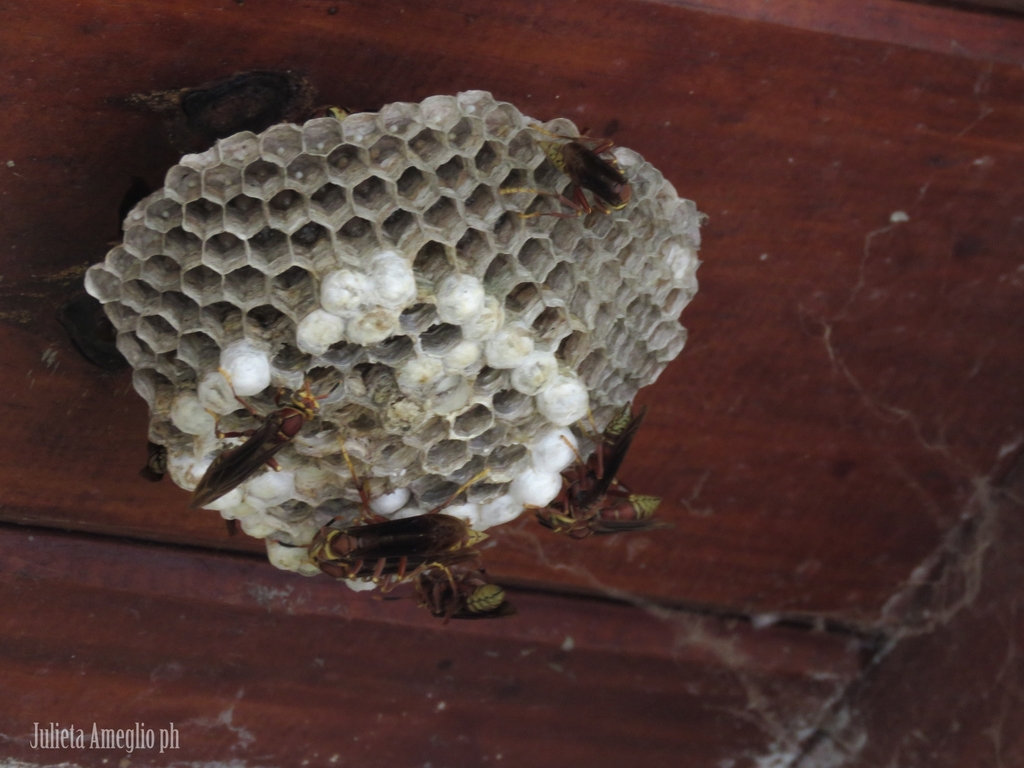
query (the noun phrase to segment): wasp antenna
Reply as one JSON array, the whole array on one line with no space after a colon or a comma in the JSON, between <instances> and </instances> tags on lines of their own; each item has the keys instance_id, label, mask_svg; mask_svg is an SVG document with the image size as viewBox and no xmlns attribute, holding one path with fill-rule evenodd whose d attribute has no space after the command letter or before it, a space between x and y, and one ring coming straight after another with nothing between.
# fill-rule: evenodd
<instances>
[{"instance_id":1,"label":"wasp antenna","mask_svg":"<svg viewBox=\"0 0 1024 768\"><path fill-rule=\"evenodd\" d=\"M351 475L354 484L359 494L362 508L363 515L367 517L371 516L369 495L366 487L365 480L361 480L358 475L351 459L344 445L344 439L342 434L339 429L338 438L339 444L342 455Z\"/></svg>"}]
</instances>

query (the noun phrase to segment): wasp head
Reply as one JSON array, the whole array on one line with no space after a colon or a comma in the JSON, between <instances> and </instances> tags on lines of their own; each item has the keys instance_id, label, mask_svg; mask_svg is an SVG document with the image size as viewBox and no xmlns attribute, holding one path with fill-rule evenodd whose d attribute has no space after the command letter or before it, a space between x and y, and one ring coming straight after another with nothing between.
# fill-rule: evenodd
<instances>
[{"instance_id":1,"label":"wasp head","mask_svg":"<svg viewBox=\"0 0 1024 768\"><path fill-rule=\"evenodd\" d=\"M320 407L317 397L314 396L310 388L310 382L306 380L301 388L293 392L287 400L287 406L299 411L306 420L310 420L314 418L319 411ZM279 389L275 399L278 405L282 405L286 399L284 395L285 389Z\"/></svg>"}]
</instances>

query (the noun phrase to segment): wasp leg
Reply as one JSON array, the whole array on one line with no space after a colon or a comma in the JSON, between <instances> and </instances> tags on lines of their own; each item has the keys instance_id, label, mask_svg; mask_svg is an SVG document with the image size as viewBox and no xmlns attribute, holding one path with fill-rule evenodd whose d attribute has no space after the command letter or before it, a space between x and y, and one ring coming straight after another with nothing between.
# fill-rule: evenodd
<instances>
[{"instance_id":1,"label":"wasp leg","mask_svg":"<svg viewBox=\"0 0 1024 768\"><path fill-rule=\"evenodd\" d=\"M560 437L571 450L575 456L580 465L585 465L585 462L582 458L578 451L564 435Z\"/></svg>"},{"instance_id":2,"label":"wasp leg","mask_svg":"<svg viewBox=\"0 0 1024 768\"><path fill-rule=\"evenodd\" d=\"M250 414L262 421L264 417L250 405L235 393L231 376L224 368L220 367L219 366L218 371L227 381L234 397Z\"/></svg>"},{"instance_id":3,"label":"wasp leg","mask_svg":"<svg viewBox=\"0 0 1024 768\"><path fill-rule=\"evenodd\" d=\"M343 578L351 579L356 578L361 570L364 564L364 560L358 560L348 567L347 575Z\"/></svg>"},{"instance_id":4,"label":"wasp leg","mask_svg":"<svg viewBox=\"0 0 1024 768\"><path fill-rule=\"evenodd\" d=\"M459 495L473 485L488 475L490 470L486 468L478 473L472 478L461 486L445 501L441 504L428 511L427 514L435 514L452 504Z\"/></svg>"},{"instance_id":5,"label":"wasp leg","mask_svg":"<svg viewBox=\"0 0 1024 768\"><path fill-rule=\"evenodd\" d=\"M380 558L377 562L373 572L372 579L375 583L381 581L384 569L387 563L387 558Z\"/></svg>"},{"instance_id":6,"label":"wasp leg","mask_svg":"<svg viewBox=\"0 0 1024 768\"><path fill-rule=\"evenodd\" d=\"M582 136L577 140L586 144L590 144L589 149L596 154L600 155L608 152L614 146L614 142L610 139L590 139ZM617 164L613 158L608 162L617 168Z\"/></svg>"},{"instance_id":7,"label":"wasp leg","mask_svg":"<svg viewBox=\"0 0 1024 768\"><path fill-rule=\"evenodd\" d=\"M248 430L232 432L221 432L219 428L219 418L215 423L215 434L218 439L241 437L250 437L258 430Z\"/></svg>"},{"instance_id":8,"label":"wasp leg","mask_svg":"<svg viewBox=\"0 0 1024 768\"><path fill-rule=\"evenodd\" d=\"M572 200L559 193L549 192L533 188L508 188L499 190L501 194L531 193L536 195L555 198L564 205L575 211L571 214L554 211L550 212L518 213L521 218L533 218L543 216L552 216L558 218L577 218L581 215L589 214L592 209L584 197L581 189L577 187Z\"/></svg>"},{"instance_id":9,"label":"wasp leg","mask_svg":"<svg viewBox=\"0 0 1024 768\"><path fill-rule=\"evenodd\" d=\"M370 507L370 500L365 479L360 479L352 461L347 451L344 446L343 437L339 431L338 439L341 452L360 497L361 515L361 521L365 523L374 523L381 522L385 519L373 512Z\"/></svg>"}]
</instances>

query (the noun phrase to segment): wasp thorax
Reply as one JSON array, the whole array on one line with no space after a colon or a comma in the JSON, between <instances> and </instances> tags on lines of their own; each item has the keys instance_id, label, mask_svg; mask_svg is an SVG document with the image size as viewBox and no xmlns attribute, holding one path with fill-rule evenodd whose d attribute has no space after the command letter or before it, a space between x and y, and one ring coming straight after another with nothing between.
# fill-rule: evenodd
<instances>
[{"instance_id":1,"label":"wasp thorax","mask_svg":"<svg viewBox=\"0 0 1024 768\"><path fill-rule=\"evenodd\" d=\"M252 474L208 503L252 535L269 537L271 560L282 568L310 572L310 541L327 521L359 519L367 495L374 514L399 519L433 510L484 468L491 474L464 490L451 508L477 530L504 523L558 493L559 475L574 459L574 426L591 412L599 430L680 352L686 338L677 316L694 295L701 213L636 152L584 139L567 119L541 125L483 91L473 91L351 115L327 113L302 125L276 125L260 134L239 133L198 154L186 155L166 174L164 187L139 203L124 222L124 240L86 273L86 288L102 302L118 333L117 346L135 369L133 384L150 406L150 438L167 450L168 475L184 488L195 489L210 466L276 413L278 429L260 435L280 471L253 458ZM554 196L589 178L588 200L604 178L607 205L581 217ZM342 554L350 539L336 534L320 548ZM578 145L590 147L601 161L580 168ZM327 378L341 383L316 388L317 400L303 386ZM496 588L480 587L473 600L494 599ZM288 393L279 404L273 400L278 387ZM638 501L637 517L650 503Z\"/></svg>"}]
</instances>

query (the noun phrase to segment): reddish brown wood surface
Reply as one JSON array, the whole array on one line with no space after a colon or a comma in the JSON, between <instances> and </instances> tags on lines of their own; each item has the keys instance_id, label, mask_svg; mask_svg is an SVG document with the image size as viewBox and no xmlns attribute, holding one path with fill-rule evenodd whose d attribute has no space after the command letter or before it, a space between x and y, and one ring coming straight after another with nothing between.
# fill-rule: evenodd
<instances>
[{"instance_id":1,"label":"reddish brown wood surface","mask_svg":"<svg viewBox=\"0 0 1024 768\"><path fill-rule=\"evenodd\" d=\"M587 600L512 593L519 615L498 621L456 622L445 628L408 600L380 602L323 580L297 579L253 558L0 528L0 680L0 755L46 764L67 760L95 767L122 758L124 751L84 749L32 750L33 724L128 729L139 721L156 730L173 722L180 733L180 749L163 754L144 749L131 756L131 765L201 764L234 759L239 765L392 766L403 765L678 766L681 754L698 754L711 765L753 766L756 756L797 744L801 728L812 727L860 667L852 639L780 627L754 631L749 624Z\"/></svg>"},{"instance_id":2,"label":"reddish brown wood surface","mask_svg":"<svg viewBox=\"0 0 1024 768\"><path fill-rule=\"evenodd\" d=\"M122 377L102 374L76 358L52 317L114 234L117 205L133 174L157 183L174 157L155 118L123 110L110 101L128 93L187 85L251 67L299 69L321 88L324 99L359 108L482 87L543 119L564 114L643 153L708 214L699 297L683 315L692 342L656 385L640 397L653 408L622 475L632 487L663 496L674 531L584 542L557 541L524 519L496 537L487 562L495 575L521 582L752 612L817 614L869 625L898 621L884 606L971 507L980 482L995 481L1024 441L1022 205L1024 74L1016 67L639 2L513 5L437 2L384 8L374 3L207 3L181 0L161 5L8 3L0 30L5 121L0 127L2 354L6 438L0 448L2 519L220 547L225 539L216 516L186 511L182 492L144 485L135 475L143 459L144 408Z\"/></svg>"},{"instance_id":3,"label":"reddish brown wood surface","mask_svg":"<svg viewBox=\"0 0 1024 768\"><path fill-rule=\"evenodd\" d=\"M981 11L983 6L1021 9L1020 0L967 0L963 2L938 0L934 3L912 0L817 0L813 2L801 0L662 0L674 5L840 36L887 43L977 59L983 62L993 61L1019 64L1024 62L1024 37L1021 19L981 12L963 12L966 9Z\"/></svg>"},{"instance_id":4,"label":"reddish brown wood surface","mask_svg":"<svg viewBox=\"0 0 1024 768\"><path fill-rule=\"evenodd\" d=\"M926 611L918 611L916 620L902 631L877 667L869 670L824 723L813 743L793 768L900 766L904 768L979 768L1024 765L1024 667L1020 651L1024 635L1024 614L1021 609L1021 589L1024 573L1024 462L1018 462L1006 488L993 495L952 561L941 590L922 589Z\"/></svg>"}]
</instances>

